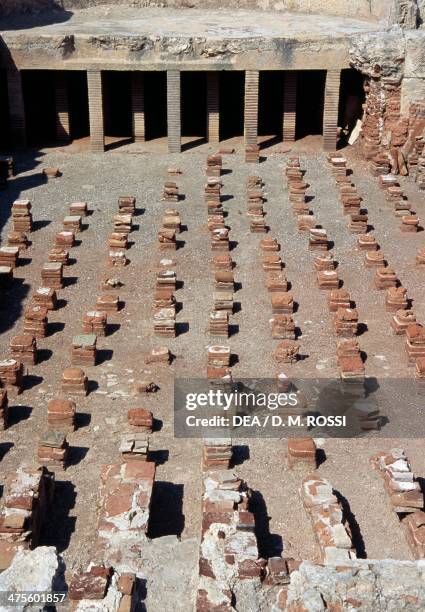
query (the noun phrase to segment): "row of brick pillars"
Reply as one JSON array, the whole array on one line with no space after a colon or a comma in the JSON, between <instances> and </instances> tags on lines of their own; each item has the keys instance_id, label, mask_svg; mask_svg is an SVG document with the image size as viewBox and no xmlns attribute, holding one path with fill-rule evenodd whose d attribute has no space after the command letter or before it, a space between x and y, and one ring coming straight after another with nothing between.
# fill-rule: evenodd
<instances>
[{"instance_id":1,"label":"row of brick pillars","mask_svg":"<svg viewBox=\"0 0 425 612\"><path fill-rule=\"evenodd\" d=\"M103 78L101 70L88 69L87 75L89 106L91 151L100 152L105 150ZM324 150L336 150L341 70L328 70L326 79L323 127L323 140ZM179 70L167 70L167 110L168 144L169 152L175 153L181 151L181 82ZM8 92L10 103L10 124L13 143L18 146L25 146L26 142L25 116L21 74L18 70L10 68L8 72ZM245 74L244 124L245 145L256 145L258 140L259 71L249 69ZM284 142L294 142L296 135L296 117L297 73L288 71L284 75L284 96L282 112L282 133ZM56 135L59 141L66 142L70 139L70 120L68 82L65 74L57 72L55 84L56 116ZM219 103L219 72L207 72L207 142L219 143L220 120ZM135 142L145 142L144 75L139 72L133 72L131 82L131 92L133 120L133 134Z\"/></svg>"}]
</instances>

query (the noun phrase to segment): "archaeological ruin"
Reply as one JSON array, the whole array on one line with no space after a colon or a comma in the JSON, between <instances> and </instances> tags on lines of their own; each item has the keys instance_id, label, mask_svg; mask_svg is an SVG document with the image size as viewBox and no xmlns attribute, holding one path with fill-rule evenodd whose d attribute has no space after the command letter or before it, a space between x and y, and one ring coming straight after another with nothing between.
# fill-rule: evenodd
<instances>
[{"instance_id":1,"label":"archaeological ruin","mask_svg":"<svg viewBox=\"0 0 425 612\"><path fill-rule=\"evenodd\" d=\"M425 0L0 0L0 610L68 610L108 612L343 612L421 611L425 609L425 468L423 411L425 386Z\"/></svg>"}]
</instances>

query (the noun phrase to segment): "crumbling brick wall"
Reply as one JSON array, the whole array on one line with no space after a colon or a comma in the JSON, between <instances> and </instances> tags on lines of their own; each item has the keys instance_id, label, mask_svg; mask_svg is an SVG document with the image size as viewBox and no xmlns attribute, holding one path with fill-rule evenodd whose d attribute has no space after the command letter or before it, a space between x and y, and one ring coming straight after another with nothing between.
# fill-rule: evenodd
<instances>
[{"instance_id":1,"label":"crumbling brick wall","mask_svg":"<svg viewBox=\"0 0 425 612\"><path fill-rule=\"evenodd\" d=\"M196 604L196 611L217 609L224 610L232 609L233 586L236 581L241 581L238 588L249 587L250 581L260 586L261 566L258 562L258 551L256 537L254 533L255 522L253 514L249 510L250 491L242 480L229 470L208 472L204 480L204 490L202 510L202 534L199 563L199 579Z\"/></svg>"},{"instance_id":2,"label":"crumbling brick wall","mask_svg":"<svg viewBox=\"0 0 425 612\"><path fill-rule=\"evenodd\" d=\"M321 552L321 562L325 564L344 564L357 557L352 542L350 528L340 503L336 496L330 483L325 479L310 475L304 481L302 487L302 501L307 513L311 520L315 536Z\"/></svg>"},{"instance_id":3,"label":"crumbling brick wall","mask_svg":"<svg viewBox=\"0 0 425 612\"><path fill-rule=\"evenodd\" d=\"M97 548L94 553L95 561L99 563L108 563L119 569L121 563L131 563L132 559L140 556L140 548L146 540L146 534L148 527L151 497L155 473L155 466L154 462L132 461L133 462L105 466L101 475L101 482Z\"/></svg>"},{"instance_id":4,"label":"crumbling brick wall","mask_svg":"<svg viewBox=\"0 0 425 612\"><path fill-rule=\"evenodd\" d=\"M425 138L425 101L411 104L408 116L401 116L401 82L389 79L382 79L378 77L366 77L365 82L365 89L366 97L361 138L361 146L363 154L366 159L372 159L378 155L384 153L388 155L392 173L405 175L422 171L421 155L423 150L422 144ZM420 177L418 182L422 182Z\"/></svg>"},{"instance_id":5,"label":"crumbling brick wall","mask_svg":"<svg viewBox=\"0 0 425 612\"><path fill-rule=\"evenodd\" d=\"M4 491L0 507L0 570L7 568L18 550L26 549L37 546L44 521L53 499L54 487L54 474L48 471L45 467L35 468L20 467L17 471L7 478L4 487Z\"/></svg>"}]
</instances>

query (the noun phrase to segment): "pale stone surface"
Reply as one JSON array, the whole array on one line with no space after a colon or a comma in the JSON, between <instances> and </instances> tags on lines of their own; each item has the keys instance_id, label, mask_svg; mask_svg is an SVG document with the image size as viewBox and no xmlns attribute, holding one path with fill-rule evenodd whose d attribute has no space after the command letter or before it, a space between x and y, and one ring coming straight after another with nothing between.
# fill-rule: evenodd
<instances>
[{"instance_id":1,"label":"pale stone surface","mask_svg":"<svg viewBox=\"0 0 425 612\"><path fill-rule=\"evenodd\" d=\"M17 553L10 567L0 574L0 591L10 591L14 592L25 591L49 591L53 589L62 589L61 576L63 573L63 562L58 556L55 547L38 547L33 550L24 550ZM41 605L33 607L22 605L12 607L6 606L0 606L0 612L31 610L42 609Z\"/></svg>"},{"instance_id":2,"label":"pale stone surface","mask_svg":"<svg viewBox=\"0 0 425 612\"><path fill-rule=\"evenodd\" d=\"M425 100L425 79L417 78L407 78L405 77L402 82L402 92L401 111L404 116L408 115L409 110L409 106L411 102L419 102Z\"/></svg>"},{"instance_id":3,"label":"pale stone surface","mask_svg":"<svg viewBox=\"0 0 425 612\"><path fill-rule=\"evenodd\" d=\"M419 22L420 26L423 26L425 19L425 0L418 0L419 16Z\"/></svg>"},{"instance_id":4,"label":"pale stone surface","mask_svg":"<svg viewBox=\"0 0 425 612\"><path fill-rule=\"evenodd\" d=\"M343 564L345 569L329 566L323 567L304 561L298 570L292 573L289 587L287 604L305 606L301 609L313 610L319 612L329 609L331 604L350 610L356 601L355 609L378 612L392 610L408 609L413 612L423 610L425 605L425 563L420 561L415 562L388 560L379 561L367 560L355 560ZM400 584L404 585L401 592Z\"/></svg>"},{"instance_id":5,"label":"pale stone surface","mask_svg":"<svg viewBox=\"0 0 425 612\"><path fill-rule=\"evenodd\" d=\"M182 38L192 40L200 37L211 40L222 39L246 39L266 37L275 38L285 38L294 36L325 37L331 32L333 37L378 29L378 24L353 18L315 15L296 15L289 13L263 12L239 9L236 16L234 11L223 8L219 11L192 9L189 13L183 10L148 8L142 10L133 8L120 8L115 6L106 10L97 8L78 11L70 15L67 20L40 26L35 22L30 35L51 36L63 36L71 34L77 37L87 35L94 37L113 36L124 43L127 37L144 36L148 37L153 41L157 38ZM19 31L19 26L16 35L25 34L24 30ZM328 29L322 30L326 23Z\"/></svg>"},{"instance_id":6,"label":"pale stone surface","mask_svg":"<svg viewBox=\"0 0 425 612\"><path fill-rule=\"evenodd\" d=\"M20 0L19 11L39 11L44 9L63 6L66 10L82 9L100 5L105 6L116 5L142 7L156 6L163 7L176 7L185 9L195 7L210 8L223 7L232 8L256 8L262 10L271 10L329 14L360 17L365 18L387 16L389 0L354 0L350 2L342 2L338 0L223 0L219 2L215 0L61 0ZM2 7L5 13L11 12L16 9L16 0L3 0Z\"/></svg>"},{"instance_id":7,"label":"pale stone surface","mask_svg":"<svg viewBox=\"0 0 425 612\"><path fill-rule=\"evenodd\" d=\"M404 68L405 50L405 39L402 31L399 27L384 35L381 33L370 33L351 39L350 44L350 60L353 67L370 76L380 76L397 80L402 78Z\"/></svg>"},{"instance_id":8,"label":"pale stone surface","mask_svg":"<svg viewBox=\"0 0 425 612\"><path fill-rule=\"evenodd\" d=\"M410 31L405 33L406 45L406 54L405 73L405 77L410 77L425 78L425 34L423 30L418 30L416 31Z\"/></svg>"},{"instance_id":9,"label":"pale stone surface","mask_svg":"<svg viewBox=\"0 0 425 612\"><path fill-rule=\"evenodd\" d=\"M379 19L388 24L399 23L404 27L415 27L419 16L423 18L424 8L424 0L353 0L349 2L344 2L340 0L219 0L163 0L22 0L18 3L14 0L2 0L0 8L0 17L18 13L35 14L48 10L60 10L71 11L85 9L91 7L101 7L107 10L112 6L140 8L148 8L153 7L187 9L199 8L206 9L229 8L233 10L238 9L252 9L264 11L272 11L302 13L349 17L374 20Z\"/></svg>"}]
</instances>

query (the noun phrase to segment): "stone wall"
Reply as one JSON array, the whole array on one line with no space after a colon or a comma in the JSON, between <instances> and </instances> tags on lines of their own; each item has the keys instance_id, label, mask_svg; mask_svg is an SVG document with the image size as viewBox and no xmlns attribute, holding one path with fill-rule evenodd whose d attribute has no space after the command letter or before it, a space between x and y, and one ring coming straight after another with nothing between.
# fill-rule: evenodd
<instances>
[{"instance_id":1,"label":"stone wall","mask_svg":"<svg viewBox=\"0 0 425 612\"><path fill-rule=\"evenodd\" d=\"M402 115L408 115L410 102L418 102L425 99L425 52L424 33L422 29L417 31L410 31L405 33L406 52L405 61L405 67L402 88ZM425 9L425 0L424 2L424 11Z\"/></svg>"},{"instance_id":2,"label":"stone wall","mask_svg":"<svg viewBox=\"0 0 425 612\"><path fill-rule=\"evenodd\" d=\"M362 150L367 160L383 152L390 155L392 172L406 174L409 170L409 157L414 151L415 139L424 134L421 112L425 101L425 58L423 29L415 30L403 30L396 28L384 35L380 33L370 33L351 39L349 53L351 66L364 74L366 99L364 107L362 134Z\"/></svg>"}]
</instances>

